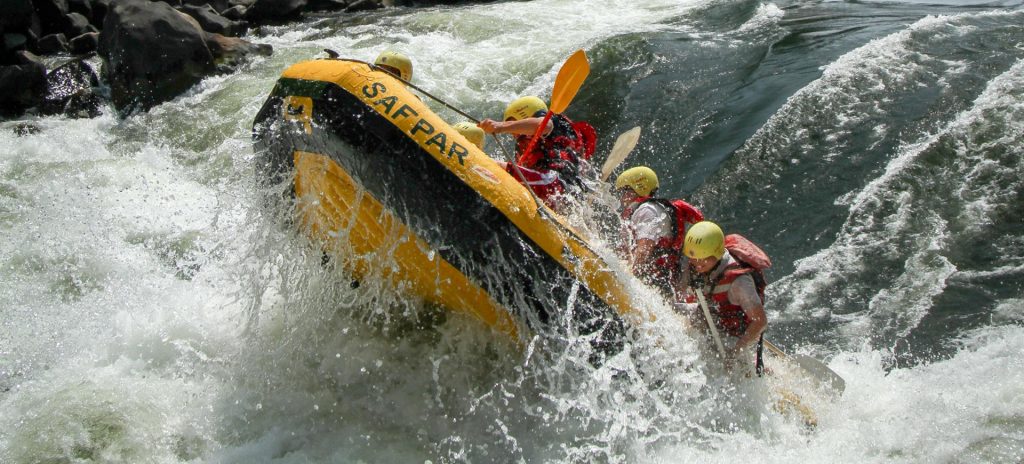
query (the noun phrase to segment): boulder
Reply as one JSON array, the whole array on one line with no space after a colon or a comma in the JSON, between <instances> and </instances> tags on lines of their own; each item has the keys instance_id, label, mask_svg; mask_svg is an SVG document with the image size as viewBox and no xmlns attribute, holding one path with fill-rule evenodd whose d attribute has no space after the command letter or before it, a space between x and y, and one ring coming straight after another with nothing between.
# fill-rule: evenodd
<instances>
[{"instance_id":1,"label":"boulder","mask_svg":"<svg viewBox=\"0 0 1024 464\"><path fill-rule=\"evenodd\" d=\"M345 0L310 0L306 7L306 11L340 11L345 9L350 4Z\"/></svg>"},{"instance_id":2,"label":"boulder","mask_svg":"<svg viewBox=\"0 0 1024 464\"><path fill-rule=\"evenodd\" d=\"M182 0L182 7L186 6L201 7L208 5L213 8L214 12L221 12L227 9L231 6L228 0Z\"/></svg>"},{"instance_id":3,"label":"boulder","mask_svg":"<svg viewBox=\"0 0 1024 464\"><path fill-rule=\"evenodd\" d=\"M25 111L26 109L40 105L46 92L46 67L40 62L30 62L23 64L0 66L0 115L7 116L15 116Z\"/></svg>"},{"instance_id":4,"label":"boulder","mask_svg":"<svg viewBox=\"0 0 1024 464\"><path fill-rule=\"evenodd\" d=\"M239 38L224 36L220 34L211 33L207 35L207 43L215 57L219 72L229 72L235 69L241 64L251 55L271 56L273 50L270 45L262 44L254 44Z\"/></svg>"},{"instance_id":5,"label":"boulder","mask_svg":"<svg viewBox=\"0 0 1024 464\"><path fill-rule=\"evenodd\" d=\"M42 34L60 33L65 31L67 23L66 15L71 12L70 7L67 0L33 0L34 7L42 28Z\"/></svg>"},{"instance_id":6,"label":"boulder","mask_svg":"<svg viewBox=\"0 0 1024 464\"><path fill-rule=\"evenodd\" d=\"M22 33L3 33L3 47L5 56L13 56L14 52L25 49L28 43L28 36Z\"/></svg>"},{"instance_id":7,"label":"boulder","mask_svg":"<svg viewBox=\"0 0 1024 464\"><path fill-rule=\"evenodd\" d=\"M234 21L240 21L244 19L246 14L246 7L241 5L235 5L223 11L221 15L227 19Z\"/></svg>"},{"instance_id":8,"label":"boulder","mask_svg":"<svg viewBox=\"0 0 1024 464\"><path fill-rule=\"evenodd\" d=\"M46 55L62 53L67 53L69 50L69 45L65 36L62 32L55 34L50 34L39 39L36 49L39 53Z\"/></svg>"},{"instance_id":9,"label":"boulder","mask_svg":"<svg viewBox=\"0 0 1024 464\"><path fill-rule=\"evenodd\" d=\"M88 32L72 39L69 44L71 53L75 55L82 55L97 51L99 40L99 33L95 32Z\"/></svg>"},{"instance_id":10,"label":"boulder","mask_svg":"<svg viewBox=\"0 0 1024 464\"><path fill-rule=\"evenodd\" d=\"M37 125L26 122L22 122L14 125L12 129L16 136L21 137L38 134L42 132L42 131Z\"/></svg>"},{"instance_id":11,"label":"boulder","mask_svg":"<svg viewBox=\"0 0 1024 464\"><path fill-rule=\"evenodd\" d=\"M195 21L164 3L141 0L119 0L111 4L105 19L99 42L99 51L104 63L103 70L111 89L111 98L115 107L122 112L133 108L146 109L171 99L190 88L204 77L216 71L214 57L206 43L206 36Z\"/></svg>"},{"instance_id":12,"label":"boulder","mask_svg":"<svg viewBox=\"0 0 1024 464\"><path fill-rule=\"evenodd\" d=\"M250 21L281 21L290 19L294 19L300 16L303 9L307 3L307 0L257 0L246 10L246 18Z\"/></svg>"},{"instance_id":13,"label":"boulder","mask_svg":"<svg viewBox=\"0 0 1024 464\"><path fill-rule=\"evenodd\" d=\"M381 2L377 0L356 0L350 4L343 10L346 12L350 12L365 11L383 8L383 6Z\"/></svg>"},{"instance_id":14,"label":"boulder","mask_svg":"<svg viewBox=\"0 0 1024 464\"><path fill-rule=\"evenodd\" d=\"M69 6L70 11L74 13L78 13L89 19L90 22L92 22L93 14L92 4L91 0L68 0ZM100 23L93 23L96 24L102 24Z\"/></svg>"},{"instance_id":15,"label":"boulder","mask_svg":"<svg viewBox=\"0 0 1024 464\"><path fill-rule=\"evenodd\" d=\"M4 33L19 32L25 29L25 25L30 24L35 13L35 9L31 0L0 0L0 11L4 12L0 16L0 28Z\"/></svg>"},{"instance_id":16,"label":"boulder","mask_svg":"<svg viewBox=\"0 0 1024 464\"><path fill-rule=\"evenodd\" d=\"M49 72L46 77L47 91L43 100L42 109L43 114L63 114L69 117L94 117L99 115L102 99L96 94L95 90L99 83L98 77L91 67L85 62L81 60L73 60Z\"/></svg>"},{"instance_id":17,"label":"boulder","mask_svg":"<svg viewBox=\"0 0 1024 464\"><path fill-rule=\"evenodd\" d=\"M196 20L204 31L216 33L228 36L239 36L244 34L248 28L248 23L243 21L232 21L218 14L211 5L205 4L201 6L185 5L181 7L181 11L189 15Z\"/></svg>"},{"instance_id":18,"label":"boulder","mask_svg":"<svg viewBox=\"0 0 1024 464\"><path fill-rule=\"evenodd\" d=\"M91 0L91 8L92 14L90 17L90 23L97 26L102 27L105 17L110 5L111 0Z\"/></svg>"},{"instance_id":19,"label":"boulder","mask_svg":"<svg viewBox=\"0 0 1024 464\"><path fill-rule=\"evenodd\" d=\"M95 32L89 29L91 26L87 17L79 13L72 12L66 15L66 26L64 30L66 37L75 37L88 32Z\"/></svg>"}]
</instances>

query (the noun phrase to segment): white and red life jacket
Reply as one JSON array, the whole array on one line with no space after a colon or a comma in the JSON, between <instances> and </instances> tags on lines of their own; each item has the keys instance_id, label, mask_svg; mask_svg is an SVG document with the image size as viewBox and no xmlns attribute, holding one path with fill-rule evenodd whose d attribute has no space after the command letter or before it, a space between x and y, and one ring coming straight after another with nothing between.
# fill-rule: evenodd
<instances>
[{"instance_id":1,"label":"white and red life jacket","mask_svg":"<svg viewBox=\"0 0 1024 464\"><path fill-rule=\"evenodd\" d=\"M714 303L719 323L725 332L732 336L737 337L742 336L750 322L750 318L744 311L742 307L730 301L728 294L733 282L741 276L749 274L753 279L763 306L766 282L763 270L771 266L771 260L762 249L744 237L738 234L730 234L725 237L725 248L734 259L734 262L729 264L719 278L712 283L710 298Z\"/></svg>"},{"instance_id":2,"label":"white and red life jacket","mask_svg":"<svg viewBox=\"0 0 1024 464\"><path fill-rule=\"evenodd\" d=\"M669 211L673 218L671 235L660 237L656 242L652 253L653 265L649 266L656 278L671 277L679 268L681 248L685 239L685 234L689 227L696 223L704 220L703 214L695 207L680 199L671 200L651 197L638 197L636 202L623 209L623 219L628 220L640 205L650 202L659 204Z\"/></svg>"}]
</instances>

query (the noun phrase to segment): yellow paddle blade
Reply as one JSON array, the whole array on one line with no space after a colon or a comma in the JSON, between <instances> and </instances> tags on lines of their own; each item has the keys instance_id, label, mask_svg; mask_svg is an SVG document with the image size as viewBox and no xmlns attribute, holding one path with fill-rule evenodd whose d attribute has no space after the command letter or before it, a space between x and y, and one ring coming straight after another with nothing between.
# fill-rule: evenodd
<instances>
[{"instance_id":1,"label":"yellow paddle blade","mask_svg":"<svg viewBox=\"0 0 1024 464\"><path fill-rule=\"evenodd\" d=\"M563 113L577 93L590 71L590 66L584 50L576 50L566 61L562 66L555 80L550 106L550 110L554 113Z\"/></svg>"}]
</instances>

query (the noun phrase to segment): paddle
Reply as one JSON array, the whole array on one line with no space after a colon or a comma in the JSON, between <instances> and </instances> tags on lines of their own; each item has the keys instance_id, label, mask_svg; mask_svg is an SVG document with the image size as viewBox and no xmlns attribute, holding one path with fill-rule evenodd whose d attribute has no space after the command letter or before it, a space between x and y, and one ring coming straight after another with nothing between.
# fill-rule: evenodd
<instances>
[{"instance_id":1,"label":"paddle","mask_svg":"<svg viewBox=\"0 0 1024 464\"><path fill-rule=\"evenodd\" d=\"M812 357L805 355L788 355L775 345L765 339L764 343L765 347L780 357L788 360L801 368L819 382L829 386L841 395L845 389L845 380L822 362Z\"/></svg>"},{"instance_id":2,"label":"paddle","mask_svg":"<svg viewBox=\"0 0 1024 464\"><path fill-rule=\"evenodd\" d=\"M698 301L703 313L708 326L708 328L713 338L720 355L725 359L726 353L724 346L713 321L703 292L699 289L695 289L694 293L696 294Z\"/></svg>"},{"instance_id":3,"label":"paddle","mask_svg":"<svg viewBox=\"0 0 1024 464\"><path fill-rule=\"evenodd\" d=\"M820 361L812 357L804 355L788 355L775 345L764 339L764 346L777 356L797 365L817 381L833 388L837 393L842 394L845 389L845 380ZM712 320L705 297L702 291L696 289L695 293L719 352L724 356L724 347Z\"/></svg>"},{"instance_id":4,"label":"paddle","mask_svg":"<svg viewBox=\"0 0 1024 464\"><path fill-rule=\"evenodd\" d=\"M637 144L640 133L640 127L637 126L622 134L617 138L608 157L602 167L600 181L606 181L610 175L624 160Z\"/></svg>"},{"instance_id":5,"label":"paddle","mask_svg":"<svg viewBox=\"0 0 1024 464\"><path fill-rule=\"evenodd\" d=\"M577 50L563 64L556 77L549 108L540 124L528 143L527 148L523 151L523 155L530 153L546 127L553 114L563 112L569 105L590 72L590 66L584 50Z\"/></svg>"}]
</instances>

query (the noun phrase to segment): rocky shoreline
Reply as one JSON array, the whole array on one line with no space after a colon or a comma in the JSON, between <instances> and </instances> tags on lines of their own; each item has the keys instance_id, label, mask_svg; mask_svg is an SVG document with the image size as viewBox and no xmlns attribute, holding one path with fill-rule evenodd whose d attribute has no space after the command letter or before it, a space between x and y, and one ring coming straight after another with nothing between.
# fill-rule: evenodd
<instances>
[{"instance_id":1,"label":"rocky shoreline","mask_svg":"<svg viewBox=\"0 0 1024 464\"><path fill-rule=\"evenodd\" d=\"M396 6L431 6L441 4L477 3L457 0L162 0L0 0L0 31L3 41L0 57L0 121L25 115L64 115L68 117L96 117L109 102L121 116L145 110L176 97L207 76L232 72L253 55L270 55L273 51L269 45L253 43L241 38L254 26L300 20L305 12L320 11L354 12ZM56 60L42 57L68 58L51 69L45 64ZM97 54L101 61L99 74L90 63Z\"/></svg>"}]
</instances>

